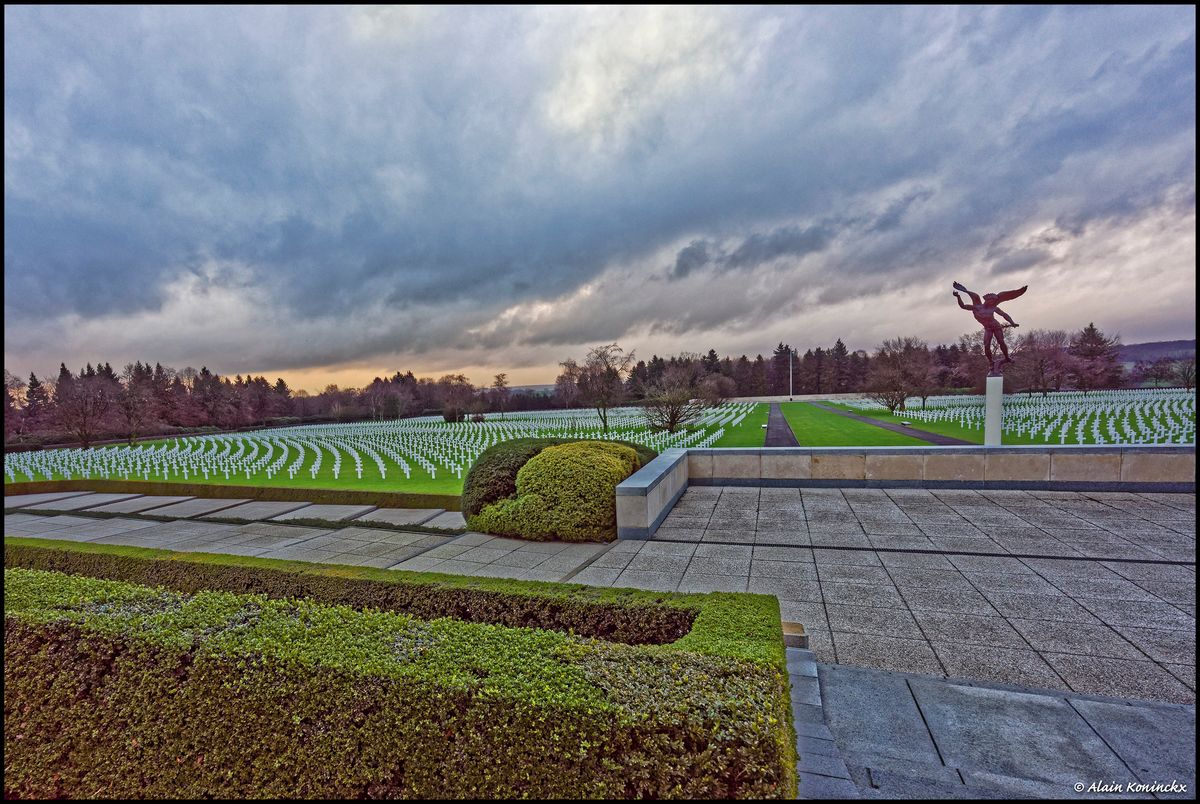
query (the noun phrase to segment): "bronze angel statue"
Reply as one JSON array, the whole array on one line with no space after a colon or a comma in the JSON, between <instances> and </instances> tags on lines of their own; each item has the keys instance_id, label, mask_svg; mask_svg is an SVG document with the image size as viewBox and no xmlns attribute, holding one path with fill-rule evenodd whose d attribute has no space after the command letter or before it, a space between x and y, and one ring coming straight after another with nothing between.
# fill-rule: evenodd
<instances>
[{"instance_id":1,"label":"bronze angel statue","mask_svg":"<svg viewBox=\"0 0 1200 804\"><path fill-rule=\"evenodd\" d=\"M969 290L957 281L953 285L955 290L953 294L961 308L972 312L975 318L984 328L984 352L992 367L992 374L998 374L1001 363L1012 362L1003 334L1003 329L1007 326L1015 327L1019 326L1009 315L999 308L999 303L1018 298L1026 292L1028 285L1015 290L984 294L982 301L978 294ZM998 362L993 355L992 344L993 338L997 341L1004 358ZM966 292L973 302L969 305L964 303L958 291ZM1006 326L1001 324L995 318L997 314L1009 322Z\"/></svg>"}]
</instances>

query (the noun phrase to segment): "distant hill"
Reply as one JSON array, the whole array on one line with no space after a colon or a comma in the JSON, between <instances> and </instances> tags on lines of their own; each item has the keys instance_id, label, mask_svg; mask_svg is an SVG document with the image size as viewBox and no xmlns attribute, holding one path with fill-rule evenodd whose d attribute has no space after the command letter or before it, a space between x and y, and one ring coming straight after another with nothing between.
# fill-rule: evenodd
<instances>
[{"instance_id":1,"label":"distant hill","mask_svg":"<svg viewBox=\"0 0 1200 804\"><path fill-rule=\"evenodd\" d=\"M1162 341L1123 345L1119 351L1121 361L1127 363L1135 363L1141 361L1151 362L1162 357L1194 358L1196 354L1196 339L1186 340Z\"/></svg>"},{"instance_id":2,"label":"distant hill","mask_svg":"<svg viewBox=\"0 0 1200 804\"><path fill-rule=\"evenodd\" d=\"M515 386L511 387L510 391L525 391L540 394L553 394L556 385L552 384L544 385L531 385Z\"/></svg>"}]
</instances>

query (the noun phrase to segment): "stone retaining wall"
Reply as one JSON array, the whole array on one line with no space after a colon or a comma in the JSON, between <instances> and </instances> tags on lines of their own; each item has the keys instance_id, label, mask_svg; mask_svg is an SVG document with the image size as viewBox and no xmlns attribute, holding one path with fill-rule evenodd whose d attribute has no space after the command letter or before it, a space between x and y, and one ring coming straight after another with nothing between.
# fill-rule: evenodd
<instances>
[{"instance_id":1,"label":"stone retaining wall","mask_svg":"<svg viewBox=\"0 0 1200 804\"><path fill-rule=\"evenodd\" d=\"M654 533L688 486L688 449L666 449L656 458L618 485L616 489L616 503L618 530L618 538L632 538L645 539Z\"/></svg>"},{"instance_id":2,"label":"stone retaining wall","mask_svg":"<svg viewBox=\"0 0 1200 804\"><path fill-rule=\"evenodd\" d=\"M688 485L725 485L797 487L896 487L1110 491L1195 492L1195 446L1071 446L943 447L912 447L816 448L720 448L668 450L617 487L618 538L649 538Z\"/></svg>"}]
</instances>

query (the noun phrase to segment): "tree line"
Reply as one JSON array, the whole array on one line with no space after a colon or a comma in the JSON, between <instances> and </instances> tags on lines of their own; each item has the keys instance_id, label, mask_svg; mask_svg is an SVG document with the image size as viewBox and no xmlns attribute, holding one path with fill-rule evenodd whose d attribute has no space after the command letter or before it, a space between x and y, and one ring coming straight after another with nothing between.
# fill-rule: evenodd
<instances>
[{"instance_id":1,"label":"tree line","mask_svg":"<svg viewBox=\"0 0 1200 804\"><path fill-rule=\"evenodd\" d=\"M161 364L132 363L118 375L109 363L86 366L74 374L63 364L54 379L18 378L5 371L5 446L71 443L90 445L96 441L289 424L394 419L417 415L440 415L448 421L547 408L594 407L605 424L609 408L622 404L641 404L651 425L674 431L706 406L733 397L853 393L872 395L895 412L912 396L923 400L938 393L982 393L988 368L980 332L972 332L954 343L931 346L917 337L887 339L872 352L848 349L840 338L830 347L809 348L802 354L781 342L769 356L720 356L715 350L639 360L616 344L595 347L580 361L564 359L552 393L511 388L506 374L497 374L487 386L476 386L462 373L419 379L410 371L377 378L361 389L330 385L317 394L291 390L281 377L273 383L261 376L223 377L205 368L176 370ZM1079 331L1035 330L1011 337L1014 362L1005 369L1006 392L1041 392L1166 385L1195 386L1195 359L1168 358L1138 364L1128 373L1119 358L1120 341L1091 324Z\"/></svg>"},{"instance_id":2,"label":"tree line","mask_svg":"<svg viewBox=\"0 0 1200 804\"><path fill-rule=\"evenodd\" d=\"M439 379L415 377L411 371L375 379L364 388L340 388L333 384L316 394L291 389L281 377L272 383L262 376L221 376L204 367L179 369L137 361L118 374L109 363L88 365L74 373L61 363L57 378L42 380L32 372L26 381L5 370L5 447L71 443L87 446L102 440L134 440L140 437L208 432L255 427L395 418L439 413L452 421L486 412L545 408L546 396L526 391L510 392L505 374L497 375L489 388L476 388L463 374L448 374Z\"/></svg>"}]
</instances>

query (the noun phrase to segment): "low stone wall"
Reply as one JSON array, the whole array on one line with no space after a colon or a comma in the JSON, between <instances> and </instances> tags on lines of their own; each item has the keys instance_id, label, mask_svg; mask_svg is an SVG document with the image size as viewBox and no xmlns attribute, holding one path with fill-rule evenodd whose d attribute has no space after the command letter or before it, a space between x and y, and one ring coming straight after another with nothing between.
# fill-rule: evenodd
<instances>
[{"instance_id":1,"label":"low stone wall","mask_svg":"<svg viewBox=\"0 0 1200 804\"><path fill-rule=\"evenodd\" d=\"M616 504L618 531L618 539L645 539L654 533L688 486L688 449L668 449L616 487Z\"/></svg>"},{"instance_id":2,"label":"low stone wall","mask_svg":"<svg viewBox=\"0 0 1200 804\"><path fill-rule=\"evenodd\" d=\"M669 450L617 487L618 538L649 538L688 485L706 485L804 487L895 487L1117 491L1195 492L1195 446L1076 446L818 448L721 448Z\"/></svg>"}]
</instances>

